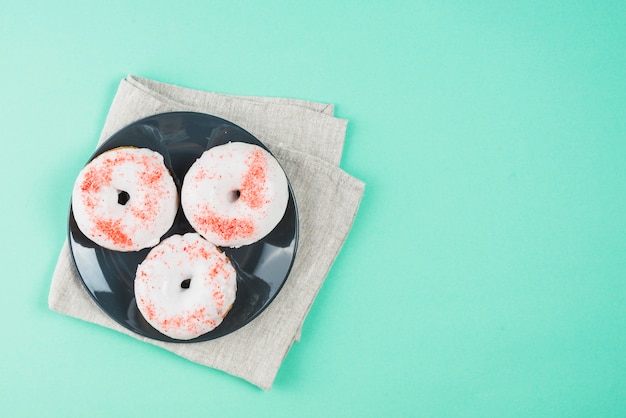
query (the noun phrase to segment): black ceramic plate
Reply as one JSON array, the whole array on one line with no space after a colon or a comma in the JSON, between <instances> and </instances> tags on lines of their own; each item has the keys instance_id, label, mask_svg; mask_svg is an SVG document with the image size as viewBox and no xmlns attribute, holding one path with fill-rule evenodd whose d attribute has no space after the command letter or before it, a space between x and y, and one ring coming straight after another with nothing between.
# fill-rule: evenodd
<instances>
[{"instance_id":1,"label":"black ceramic plate","mask_svg":"<svg viewBox=\"0 0 626 418\"><path fill-rule=\"evenodd\" d=\"M168 342L196 342L209 340L234 332L254 319L272 302L286 281L295 257L298 239L298 217L293 191L289 185L289 200L285 215L273 231L263 239L253 244L236 249L222 248L231 260L237 272L237 296L234 305L221 324L212 331L188 341L176 340L162 334L146 322L137 307L134 295L134 279L137 266L144 260L150 248L135 252L120 252L108 250L99 246L87 238L77 226L70 207L68 235L73 260L84 285L95 301L109 316L126 328L142 336ZM155 115L131 124L115 134L100 146L90 160L108 150L122 146L132 146L149 148L162 154L180 192L184 176L191 165L206 149L230 142L247 142L268 149L251 134L230 122L210 115L190 112L173 112ZM179 206L177 217L172 227L162 238L194 231Z\"/></svg>"}]
</instances>

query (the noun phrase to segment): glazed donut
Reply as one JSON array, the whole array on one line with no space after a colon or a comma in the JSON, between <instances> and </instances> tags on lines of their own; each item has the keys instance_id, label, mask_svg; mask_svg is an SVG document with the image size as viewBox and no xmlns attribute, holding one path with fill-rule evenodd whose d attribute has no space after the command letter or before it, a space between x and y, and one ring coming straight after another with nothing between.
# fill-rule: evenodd
<instances>
[{"instance_id":1,"label":"glazed donut","mask_svg":"<svg viewBox=\"0 0 626 418\"><path fill-rule=\"evenodd\" d=\"M173 235L167 238L149 252L146 258L137 268L134 286L135 297L139 310L148 323L160 332L172 338L183 340L189 340L209 332L218 326L231 308L236 296L237 285L235 269L223 252L196 233L188 233L184 235Z\"/></svg>"},{"instance_id":2,"label":"glazed donut","mask_svg":"<svg viewBox=\"0 0 626 418\"><path fill-rule=\"evenodd\" d=\"M218 246L231 247L236 248L256 242L271 232L283 217L287 206L289 195L287 178L279 164L271 154L259 146L241 142L232 142L208 149L194 162L185 176L181 193L181 204L185 215L193 228L206 239Z\"/></svg>"},{"instance_id":3,"label":"glazed donut","mask_svg":"<svg viewBox=\"0 0 626 418\"><path fill-rule=\"evenodd\" d=\"M72 211L79 229L91 240L102 247L117 251L136 251L156 245L172 225L178 209L178 196L175 183L164 163L163 155L146 148L121 147L104 152L89 162L79 174L72 191Z\"/></svg>"}]
</instances>

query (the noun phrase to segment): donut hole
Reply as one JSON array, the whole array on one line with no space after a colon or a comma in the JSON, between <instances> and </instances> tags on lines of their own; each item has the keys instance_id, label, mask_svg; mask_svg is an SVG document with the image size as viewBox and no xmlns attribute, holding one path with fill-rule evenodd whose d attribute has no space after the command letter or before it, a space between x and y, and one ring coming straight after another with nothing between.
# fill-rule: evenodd
<instances>
[{"instance_id":1,"label":"donut hole","mask_svg":"<svg viewBox=\"0 0 626 418\"><path fill-rule=\"evenodd\" d=\"M124 205L130 200L130 196L127 192L122 190L118 190L118 204L123 205Z\"/></svg>"},{"instance_id":2,"label":"donut hole","mask_svg":"<svg viewBox=\"0 0 626 418\"><path fill-rule=\"evenodd\" d=\"M183 280L180 285L181 289L188 289L190 287L191 279L192 278L187 278Z\"/></svg>"},{"instance_id":3,"label":"donut hole","mask_svg":"<svg viewBox=\"0 0 626 418\"><path fill-rule=\"evenodd\" d=\"M234 202L239 199L241 195L241 191L237 189L238 190L234 190L229 193L228 198L229 202Z\"/></svg>"}]
</instances>

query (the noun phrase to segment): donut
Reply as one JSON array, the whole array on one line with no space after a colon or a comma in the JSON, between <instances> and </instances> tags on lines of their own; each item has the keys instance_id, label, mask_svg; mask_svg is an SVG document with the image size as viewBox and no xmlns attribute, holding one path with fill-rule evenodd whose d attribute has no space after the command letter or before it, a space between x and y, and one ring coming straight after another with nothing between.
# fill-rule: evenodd
<instances>
[{"instance_id":1,"label":"donut","mask_svg":"<svg viewBox=\"0 0 626 418\"><path fill-rule=\"evenodd\" d=\"M153 248L137 269L134 284L136 302L140 312L147 322L160 332L174 339L189 340L209 332L218 326L229 311L235 301L237 286L235 269L223 252L196 233L188 233L184 235L172 235Z\"/></svg>"},{"instance_id":2,"label":"donut","mask_svg":"<svg viewBox=\"0 0 626 418\"><path fill-rule=\"evenodd\" d=\"M175 183L164 163L163 155L149 149L130 147L119 147L102 153L89 162L80 172L74 186L72 194L72 211L78 227L86 236L99 246L112 250L125 252L136 251L154 246L173 224L178 208L178 195Z\"/></svg>"},{"instance_id":3,"label":"donut","mask_svg":"<svg viewBox=\"0 0 626 418\"><path fill-rule=\"evenodd\" d=\"M213 147L204 152L191 166L185 176L181 192L181 204L184 214L195 231L217 246L236 248L257 242L271 232L281 220L286 210L289 195L287 178L279 164L271 154L259 146L241 142L231 142L226 144Z\"/></svg>"}]
</instances>

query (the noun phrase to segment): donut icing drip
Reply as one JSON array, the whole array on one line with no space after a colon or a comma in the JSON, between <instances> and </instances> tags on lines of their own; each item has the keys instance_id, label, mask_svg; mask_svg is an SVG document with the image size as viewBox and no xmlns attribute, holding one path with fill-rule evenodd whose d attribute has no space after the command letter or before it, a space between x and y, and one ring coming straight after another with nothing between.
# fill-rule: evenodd
<instances>
[{"instance_id":1,"label":"donut icing drip","mask_svg":"<svg viewBox=\"0 0 626 418\"><path fill-rule=\"evenodd\" d=\"M174 235L166 239L151 250L146 258L138 267L135 280L135 295L138 308L148 323L160 332L173 338L184 340L192 339L212 330L219 325L232 306L236 296L236 272L226 255L196 233L189 233L184 235Z\"/></svg>"},{"instance_id":2,"label":"donut icing drip","mask_svg":"<svg viewBox=\"0 0 626 418\"><path fill-rule=\"evenodd\" d=\"M78 226L85 235L100 246L117 251L135 251L156 245L161 237L169 228L173 222L178 206L178 197L176 187L172 178L164 164L162 155L151 150L129 147L123 147L108 151L98 156L88 163L78 176L72 196L72 208Z\"/></svg>"},{"instance_id":3,"label":"donut icing drip","mask_svg":"<svg viewBox=\"0 0 626 418\"><path fill-rule=\"evenodd\" d=\"M285 212L288 200L288 187L286 177L277 161L263 148L247 143L236 142L226 144L209 149L192 165L185 177L181 193L181 201L183 210L192 227L202 236L216 245L236 248L244 245L248 245L261 239L271 232L280 221Z\"/></svg>"}]
</instances>

